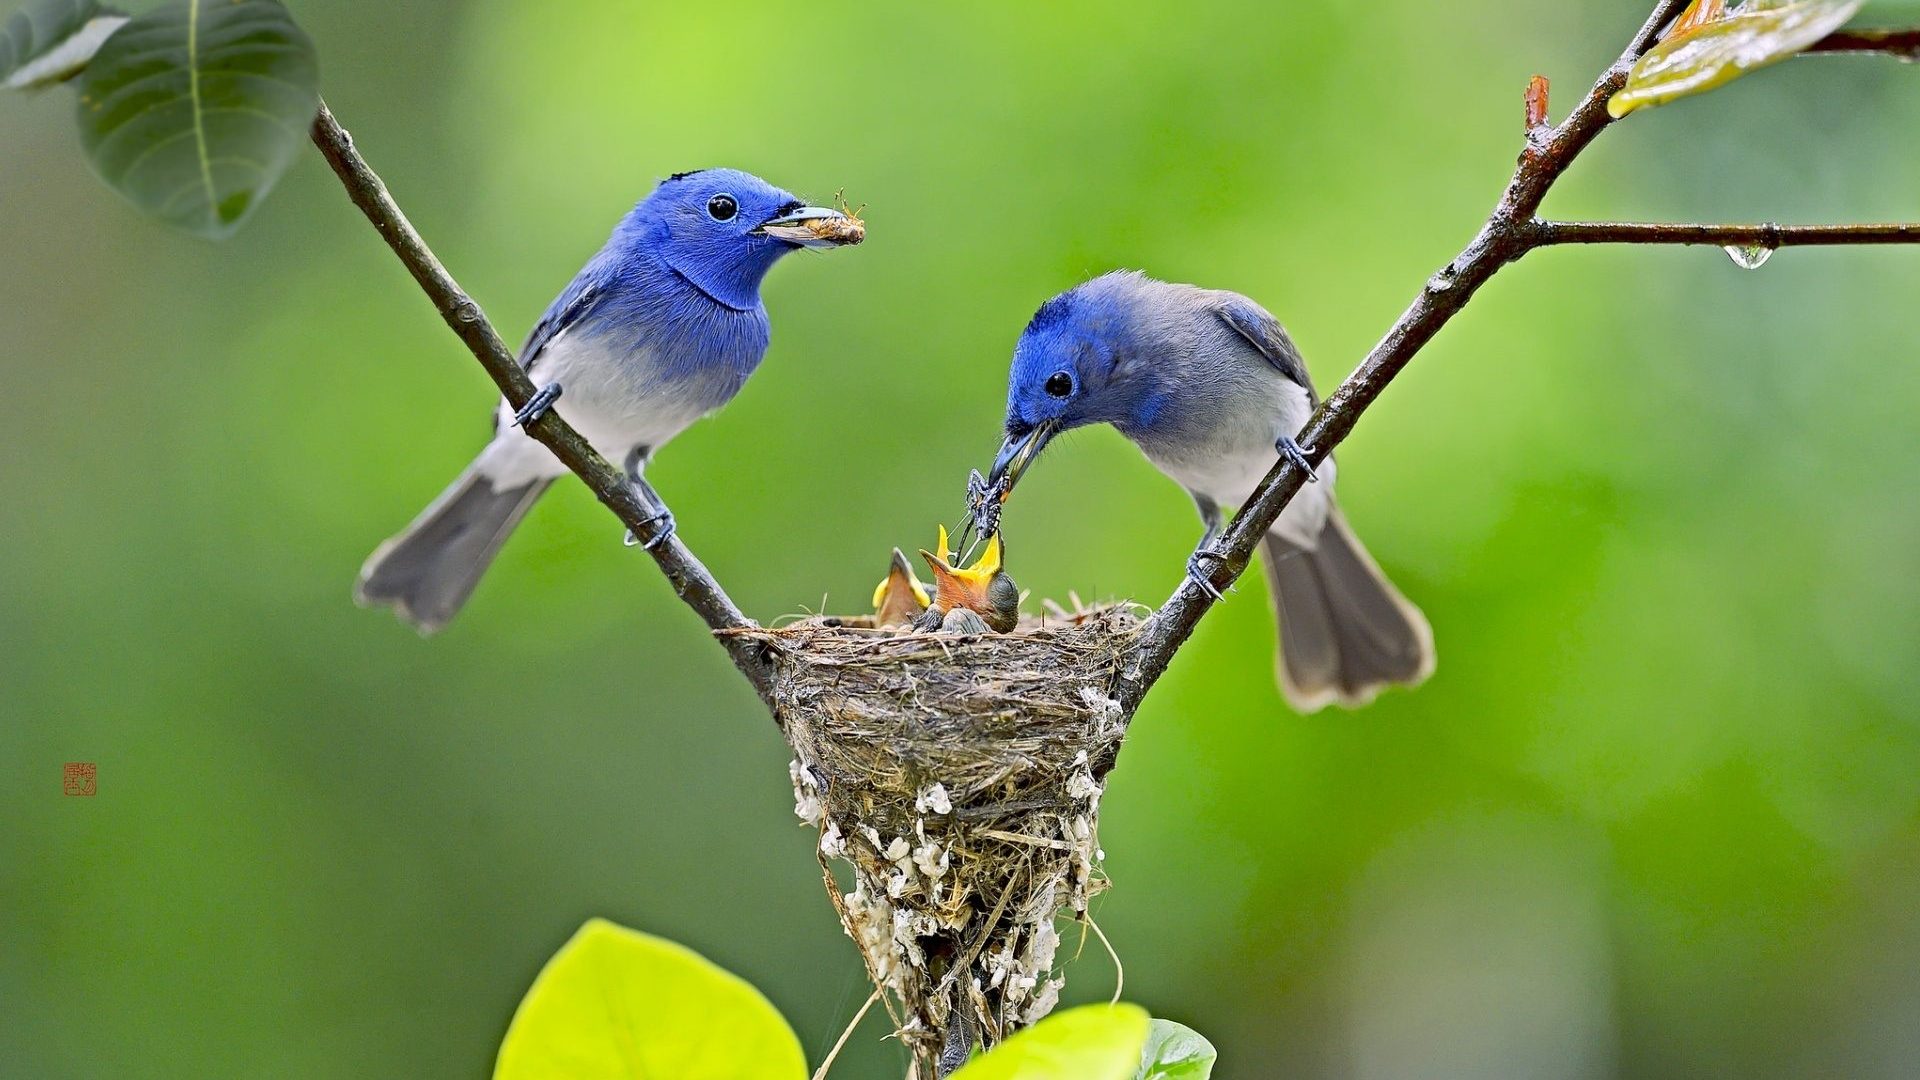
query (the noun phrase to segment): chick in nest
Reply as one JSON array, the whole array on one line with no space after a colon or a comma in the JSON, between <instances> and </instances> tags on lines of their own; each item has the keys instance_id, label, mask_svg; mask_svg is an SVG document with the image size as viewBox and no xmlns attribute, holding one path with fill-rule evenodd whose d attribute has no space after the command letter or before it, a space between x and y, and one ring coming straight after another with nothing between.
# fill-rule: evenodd
<instances>
[{"instance_id":1,"label":"chick in nest","mask_svg":"<svg viewBox=\"0 0 1920 1080\"><path fill-rule=\"evenodd\" d=\"M875 590L873 601L875 610L874 625L880 627L910 627L931 605L932 599L924 586L918 579L902 551L896 547L893 552L888 573Z\"/></svg>"},{"instance_id":2,"label":"chick in nest","mask_svg":"<svg viewBox=\"0 0 1920 1080\"><path fill-rule=\"evenodd\" d=\"M959 568L949 561L952 556L945 527L941 526L939 533L940 554L921 549L920 553L932 569L935 580L935 593L927 609L914 625L921 630L941 629L959 633L1010 632L1018 624L1020 596L1019 588L1003 569L1003 542L998 532L990 538L979 560L971 568Z\"/></svg>"}]
</instances>

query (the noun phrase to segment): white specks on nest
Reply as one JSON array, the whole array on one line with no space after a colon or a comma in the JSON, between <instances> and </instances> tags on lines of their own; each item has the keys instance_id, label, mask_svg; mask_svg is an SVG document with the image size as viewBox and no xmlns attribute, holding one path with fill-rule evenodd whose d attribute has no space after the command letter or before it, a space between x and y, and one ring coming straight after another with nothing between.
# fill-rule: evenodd
<instances>
[{"instance_id":1,"label":"white specks on nest","mask_svg":"<svg viewBox=\"0 0 1920 1080\"><path fill-rule=\"evenodd\" d=\"M813 772L796 757L790 763L790 774L795 794L795 813L804 823L818 827L822 825L826 817L825 804L821 797L820 785Z\"/></svg>"},{"instance_id":2,"label":"white specks on nest","mask_svg":"<svg viewBox=\"0 0 1920 1080\"><path fill-rule=\"evenodd\" d=\"M1109 730L1122 724L1123 720L1121 705L1118 700L1104 693L1093 685L1083 685L1079 690L1079 696L1095 718L1101 729Z\"/></svg>"},{"instance_id":3,"label":"white specks on nest","mask_svg":"<svg viewBox=\"0 0 1920 1080\"><path fill-rule=\"evenodd\" d=\"M1061 940L1055 918L1085 916L1089 897L1105 887L1096 828L1105 786L1094 765L1113 761L1128 720L1110 693L1139 622L1128 611L1103 609L977 641L925 635L879 636L819 625L757 631L781 660L775 706L797 760L792 769L796 815L820 828L819 851L851 865L850 891L835 890L843 920L875 978L900 1003L898 1036L921 1053L938 1051L956 1013L989 1046L1046 1014L1058 1001L1064 975L1054 969Z\"/></svg>"},{"instance_id":4,"label":"white specks on nest","mask_svg":"<svg viewBox=\"0 0 1920 1080\"><path fill-rule=\"evenodd\" d=\"M922 814L931 813L942 815L952 814L952 804L950 796L944 784L937 782L916 794L915 803L916 811Z\"/></svg>"},{"instance_id":5,"label":"white specks on nest","mask_svg":"<svg viewBox=\"0 0 1920 1080\"><path fill-rule=\"evenodd\" d=\"M1089 800L1096 803L1103 790L1102 785L1093 777L1087 752L1083 750L1076 755L1073 762L1073 768L1067 780L1067 792L1070 797L1077 800Z\"/></svg>"}]
</instances>

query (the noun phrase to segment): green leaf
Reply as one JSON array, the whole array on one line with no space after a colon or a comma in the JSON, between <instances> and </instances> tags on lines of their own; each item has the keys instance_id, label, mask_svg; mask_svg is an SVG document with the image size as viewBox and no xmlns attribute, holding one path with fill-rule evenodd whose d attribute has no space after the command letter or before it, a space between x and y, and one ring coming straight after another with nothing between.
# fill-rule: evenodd
<instances>
[{"instance_id":1,"label":"green leaf","mask_svg":"<svg viewBox=\"0 0 1920 1080\"><path fill-rule=\"evenodd\" d=\"M82 69L110 35L128 20L123 16L90 0L33 0L0 24L0 85L8 89L36 88L69 78Z\"/></svg>"},{"instance_id":2,"label":"green leaf","mask_svg":"<svg viewBox=\"0 0 1920 1080\"><path fill-rule=\"evenodd\" d=\"M79 119L83 144L101 178L141 209L183 229L216 239L231 234L279 179L307 138L307 129L318 107L318 66L312 42L275 0L184 0L137 16L110 37L80 77Z\"/></svg>"},{"instance_id":3,"label":"green leaf","mask_svg":"<svg viewBox=\"0 0 1920 1080\"><path fill-rule=\"evenodd\" d=\"M680 1080L806 1080L808 1074L799 1040L780 1014L754 987L683 946L593 918L549 960L518 1007L499 1051L494 1080L593 1080L640 1077Z\"/></svg>"},{"instance_id":4,"label":"green leaf","mask_svg":"<svg viewBox=\"0 0 1920 1080\"><path fill-rule=\"evenodd\" d=\"M1151 1022L1146 1042L1143 1048L1136 1080L1209 1080L1218 1054L1210 1042L1193 1030L1176 1022L1155 1018Z\"/></svg>"},{"instance_id":5,"label":"green leaf","mask_svg":"<svg viewBox=\"0 0 1920 1080\"><path fill-rule=\"evenodd\" d=\"M1679 98L1706 92L1754 70L1791 57L1843 26L1860 8L1864 0L1752 0L1732 12L1678 30L1649 51L1634 65L1624 88L1609 99L1608 110L1617 119L1639 108L1663 104Z\"/></svg>"},{"instance_id":6,"label":"green leaf","mask_svg":"<svg viewBox=\"0 0 1920 1080\"><path fill-rule=\"evenodd\" d=\"M954 1073L949 1080L1133 1080L1138 1075L1149 1026L1149 1014L1135 1005L1087 1005L1054 1015L1015 1035Z\"/></svg>"}]
</instances>

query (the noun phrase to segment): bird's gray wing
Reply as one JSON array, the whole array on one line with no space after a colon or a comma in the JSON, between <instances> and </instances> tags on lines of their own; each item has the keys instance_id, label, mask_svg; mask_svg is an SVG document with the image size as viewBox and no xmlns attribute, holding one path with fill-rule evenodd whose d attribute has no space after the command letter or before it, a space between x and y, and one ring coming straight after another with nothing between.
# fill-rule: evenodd
<instances>
[{"instance_id":1,"label":"bird's gray wing","mask_svg":"<svg viewBox=\"0 0 1920 1080\"><path fill-rule=\"evenodd\" d=\"M1299 351L1277 319L1253 301L1234 293L1222 293L1210 306L1213 313L1253 347L1268 363L1282 374L1307 390L1310 404L1317 405L1318 400Z\"/></svg>"},{"instance_id":2,"label":"bird's gray wing","mask_svg":"<svg viewBox=\"0 0 1920 1080\"><path fill-rule=\"evenodd\" d=\"M554 300L530 333L518 356L521 367L531 375L538 360L545 349L568 330L579 323L606 296L605 279L597 268L597 259L578 275ZM498 411L493 416L494 431L498 432L501 420Z\"/></svg>"},{"instance_id":3,"label":"bird's gray wing","mask_svg":"<svg viewBox=\"0 0 1920 1080\"><path fill-rule=\"evenodd\" d=\"M533 329L519 354L521 366L530 371L544 349L557 338L579 322L604 297L604 291L599 282L583 273L557 297Z\"/></svg>"}]
</instances>

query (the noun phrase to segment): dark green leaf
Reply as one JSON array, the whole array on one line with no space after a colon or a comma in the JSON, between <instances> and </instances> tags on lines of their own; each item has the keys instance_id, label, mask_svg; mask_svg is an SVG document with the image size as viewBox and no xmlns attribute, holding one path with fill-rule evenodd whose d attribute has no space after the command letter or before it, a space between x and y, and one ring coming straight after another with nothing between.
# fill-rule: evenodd
<instances>
[{"instance_id":1,"label":"dark green leaf","mask_svg":"<svg viewBox=\"0 0 1920 1080\"><path fill-rule=\"evenodd\" d=\"M228 236L274 185L303 144L318 103L318 67L313 44L281 5L273 0L185 0L136 17L110 37L80 78L79 116L83 144L98 174L137 206L178 227L213 238Z\"/></svg>"},{"instance_id":2,"label":"dark green leaf","mask_svg":"<svg viewBox=\"0 0 1920 1080\"><path fill-rule=\"evenodd\" d=\"M127 19L91 0L32 0L0 25L0 86L10 89L34 88L69 78L85 65L111 33Z\"/></svg>"},{"instance_id":3,"label":"dark green leaf","mask_svg":"<svg viewBox=\"0 0 1920 1080\"><path fill-rule=\"evenodd\" d=\"M1137 1080L1209 1080L1218 1053L1210 1042L1193 1030L1176 1022L1155 1018L1151 1022Z\"/></svg>"}]
</instances>

